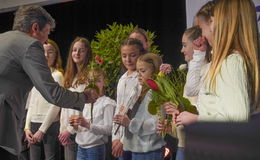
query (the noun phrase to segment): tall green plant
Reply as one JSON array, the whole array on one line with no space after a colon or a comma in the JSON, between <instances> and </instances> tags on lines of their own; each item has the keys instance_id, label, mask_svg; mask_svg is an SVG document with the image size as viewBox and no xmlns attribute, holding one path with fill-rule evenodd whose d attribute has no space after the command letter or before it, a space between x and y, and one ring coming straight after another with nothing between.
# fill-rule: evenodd
<instances>
[{"instance_id":1,"label":"tall green plant","mask_svg":"<svg viewBox=\"0 0 260 160\"><path fill-rule=\"evenodd\" d=\"M107 75L107 79L108 87L106 88L106 92L108 95L113 97L116 90L116 86L118 78L120 75L121 67L120 46L122 40L128 37L128 35L135 29L139 27L136 24L135 26L131 23L127 25L117 24L115 21L112 25L108 25L108 28L96 33L95 38L96 39L91 41L91 46L93 54L93 58L94 57L90 63L93 67L97 66L103 68ZM154 41L153 41L156 36L154 32L146 31L148 35L149 42L151 47L150 46L149 52L151 52L159 54L158 46L154 45Z\"/></svg>"}]
</instances>

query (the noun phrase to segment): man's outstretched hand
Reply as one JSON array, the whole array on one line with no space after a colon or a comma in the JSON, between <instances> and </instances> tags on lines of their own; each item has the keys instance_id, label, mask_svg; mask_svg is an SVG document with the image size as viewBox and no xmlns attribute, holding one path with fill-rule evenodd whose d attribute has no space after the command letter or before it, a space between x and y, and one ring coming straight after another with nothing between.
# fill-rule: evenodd
<instances>
[{"instance_id":1,"label":"man's outstretched hand","mask_svg":"<svg viewBox=\"0 0 260 160\"><path fill-rule=\"evenodd\" d=\"M99 96L96 89L92 88L89 88L84 91L85 99L85 103L95 103L96 101L99 97Z\"/></svg>"}]
</instances>

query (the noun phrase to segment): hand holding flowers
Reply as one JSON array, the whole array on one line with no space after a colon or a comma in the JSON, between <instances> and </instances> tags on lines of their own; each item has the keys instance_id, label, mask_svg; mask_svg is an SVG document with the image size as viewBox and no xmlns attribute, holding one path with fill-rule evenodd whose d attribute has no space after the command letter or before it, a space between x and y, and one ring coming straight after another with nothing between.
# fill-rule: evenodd
<instances>
[{"instance_id":1,"label":"hand holding flowers","mask_svg":"<svg viewBox=\"0 0 260 160\"><path fill-rule=\"evenodd\" d=\"M184 86L186 81L186 72L184 71L176 70L178 71L173 71L171 65L167 64L162 64L160 67L160 72L157 74L155 79L149 79L146 81L148 85L152 90L152 100L149 104L148 109L149 112L154 115L157 114L161 123L164 119L162 116L161 106L163 105L166 113L166 123L164 122L165 126L166 126L163 132L162 130L162 136L164 136L171 125L172 131L174 131L177 124L173 123L180 112L184 111L188 111L194 113L196 113L196 107L192 106L188 99L184 98L183 95Z\"/></svg>"}]
</instances>

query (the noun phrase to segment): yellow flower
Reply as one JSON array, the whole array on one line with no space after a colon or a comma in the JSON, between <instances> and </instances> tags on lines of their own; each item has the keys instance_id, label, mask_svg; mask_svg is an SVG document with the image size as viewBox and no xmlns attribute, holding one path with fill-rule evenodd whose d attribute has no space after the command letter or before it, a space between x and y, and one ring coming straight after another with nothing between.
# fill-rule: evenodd
<instances>
[{"instance_id":1,"label":"yellow flower","mask_svg":"<svg viewBox=\"0 0 260 160\"><path fill-rule=\"evenodd\" d=\"M159 77L164 77L164 75L163 71L160 71L158 74Z\"/></svg>"}]
</instances>

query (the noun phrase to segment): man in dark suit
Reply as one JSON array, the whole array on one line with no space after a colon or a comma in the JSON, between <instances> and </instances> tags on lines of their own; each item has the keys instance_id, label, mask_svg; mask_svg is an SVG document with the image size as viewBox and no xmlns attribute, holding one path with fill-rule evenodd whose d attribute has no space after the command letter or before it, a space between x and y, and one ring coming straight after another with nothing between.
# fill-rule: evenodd
<instances>
[{"instance_id":1,"label":"man in dark suit","mask_svg":"<svg viewBox=\"0 0 260 160\"><path fill-rule=\"evenodd\" d=\"M0 135L0 154L5 154L11 158L16 159L21 151L21 137L22 133L19 128L22 120L25 115L25 109L26 95L34 85L47 101L61 107L67 108L71 108L83 111L84 103L93 103L99 97L94 89L87 90L83 93L78 93L69 91L59 86L59 84L54 81L44 55L43 43L47 40L50 32L55 26L55 21L48 12L41 7L37 6L22 6L17 11L14 18L13 31L10 31L0 34L0 128L1 126Z\"/></svg>"}]
</instances>

